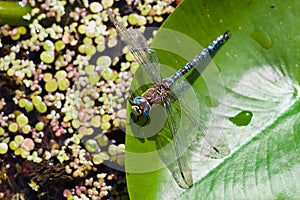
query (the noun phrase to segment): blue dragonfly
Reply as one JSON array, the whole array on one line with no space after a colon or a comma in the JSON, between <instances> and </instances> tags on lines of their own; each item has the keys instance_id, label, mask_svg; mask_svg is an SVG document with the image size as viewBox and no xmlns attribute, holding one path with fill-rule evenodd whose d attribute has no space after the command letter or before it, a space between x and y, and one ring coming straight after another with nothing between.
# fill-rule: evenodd
<instances>
[{"instance_id":1,"label":"blue dragonfly","mask_svg":"<svg viewBox=\"0 0 300 200\"><path fill-rule=\"evenodd\" d=\"M193 112L185 107L177 95L178 91L183 90L180 86L175 84L184 75L200 63L205 61L209 57L216 53L216 52L231 36L228 31L218 37L206 48L205 48L189 62L174 74L166 78L162 79L161 76L160 64L155 51L148 46L146 38L140 33L132 28L126 29L122 24L115 20L113 15L110 10L108 14L122 40L126 43L130 51L139 64L144 77L148 83L154 83L139 96L135 96L131 90L130 93L129 102L130 102L133 115L137 117L138 122L140 117L146 118L145 123L140 124L140 126L146 125L150 120L150 114L154 107L161 105L165 108L167 115L167 124L172 134L173 148L175 152L176 160L170 165L171 167L172 174L179 186L183 188L190 188L193 184L192 174L188 159L182 153L185 138L182 136L178 136L178 120L180 120L179 113L176 107L180 107L182 113L186 114L195 126L199 126L199 124L193 115ZM219 150L212 145L212 148L217 152Z\"/></svg>"}]
</instances>

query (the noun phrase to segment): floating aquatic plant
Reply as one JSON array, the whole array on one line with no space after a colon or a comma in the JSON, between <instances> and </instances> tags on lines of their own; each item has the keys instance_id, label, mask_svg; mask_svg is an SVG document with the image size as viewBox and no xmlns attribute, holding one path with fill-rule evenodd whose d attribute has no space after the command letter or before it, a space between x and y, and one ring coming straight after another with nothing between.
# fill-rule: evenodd
<instances>
[{"instance_id":1,"label":"floating aquatic plant","mask_svg":"<svg viewBox=\"0 0 300 200\"><path fill-rule=\"evenodd\" d=\"M114 1L107 0L100 3L84 1L80 3L73 1L49 1L43 2L29 1L22 11L26 10L19 19L23 26L14 26L4 25L0 27L0 74L12 81L13 89L7 91L2 99L2 87L0 97L0 116L0 154L12 154L25 161L30 166L25 174L32 178L27 186L43 195L48 195L42 191L47 191L47 176L38 177L39 172L49 171L49 174L67 174L73 178L81 177L89 180L86 186L82 185L74 186L74 190L66 190L65 196L69 198L97 198L106 196L112 188L104 182L113 179L113 175L93 175L98 174L104 161L115 162L121 166L124 166L124 144L110 143L109 134L120 127L125 127L125 94L129 88L132 77L137 65L130 55L125 57L129 60L105 55L105 50L116 47L118 43L115 29L110 27L105 9L114 6ZM156 8L162 13L168 13L167 4L163 4L158 8L154 7L154 2L134 2L136 11L128 17L122 17L123 22L139 26L154 22ZM59 166L60 172L50 166ZM0 12L0 24L4 21ZM114 13L118 15L119 9L114 9ZM24 19L28 20L28 25L24 24ZM63 196L63 188L59 193ZM0 187L2 182L0 176ZM102 53L99 57L98 53Z\"/></svg>"},{"instance_id":2,"label":"floating aquatic plant","mask_svg":"<svg viewBox=\"0 0 300 200\"><path fill-rule=\"evenodd\" d=\"M6 154L8 150L8 146L7 143L1 142L0 145L0 154Z\"/></svg>"}]
</instances>

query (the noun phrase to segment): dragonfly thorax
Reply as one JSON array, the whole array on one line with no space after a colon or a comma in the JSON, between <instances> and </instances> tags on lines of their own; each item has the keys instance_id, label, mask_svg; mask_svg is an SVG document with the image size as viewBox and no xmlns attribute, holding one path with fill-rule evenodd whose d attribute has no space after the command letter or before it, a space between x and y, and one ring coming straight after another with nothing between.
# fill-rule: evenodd
<instances>
[{"instance_id":1,"label":"dragonfly thorax","mask_svg":"<svg viewBox=\"0 0 300 200\"><path fill-rule=\"evenodd\" d=\"M161 83L159 83L152 86L141 95L143 96L138 96L133 99L132 104L132 109L133 113L137 116L144 116L148 117L149 115L149 113L153 106L160 104L167 98L170 88L163 82Z\"/></svg>"},{"instance_id":2,"label":"dragonfly thorax","mask_svg":"<svg viewBox=\"0 0 300 200\"><path fill-rule=\"evenodd\" d=\"M142 98L143 97L148 101L151 106L156 106L154 105L161 104L167 98L170 90L171 89L167 87L162 83L158 83L152 86L142 94Z\"/></svg>"}]
</instances>

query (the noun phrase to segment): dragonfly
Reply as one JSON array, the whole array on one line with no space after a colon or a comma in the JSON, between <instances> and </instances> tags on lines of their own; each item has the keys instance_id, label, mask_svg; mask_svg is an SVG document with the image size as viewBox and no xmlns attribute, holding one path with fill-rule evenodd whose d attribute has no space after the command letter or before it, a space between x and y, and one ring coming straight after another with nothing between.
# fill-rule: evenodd
<instances>
[{"instance_id":1,"label":"dragonfly","mask_svg":"<svg viewBox=\"0 0 300 200\"><path fill-rule=\"evenodd\" d=\"M178 114L174 108L174 105L181 106L184 113L198 126L198 124L194 118L192 113L187 109L184 106L176 95L174 95L174 91L180 89L175 83L184 75L200 63L205 61L209 57L215 54L225 43L231 36L230 32L228 31L218 37L198 54L193 59L172 75L163 79L161 77L160 65L156 51L150 48L145 37L139 32L131 27L127 29L119 22L114 17L111 11L108 11L108 15L110 20L114 25L121 38L127 45L131 53L139 64L143 74L149 83L154 83L139 96L135 96L131 90L130 93L129 102L131 105L131 111L137 118L142 117L146 118L146 122L150 119L150 114L153 108L161 104L165 109L167 113L167 120L169 128L172 134L173 148L175 150L176 162L175 160L176 169L173 175L176 181L181 188L190 188L193 184L193 180L190 166L188 160L182 154L182 145L185 138L177 136L178 126ZM140 125L144 127L145 123Z\"/></svg>"}]
</instances>

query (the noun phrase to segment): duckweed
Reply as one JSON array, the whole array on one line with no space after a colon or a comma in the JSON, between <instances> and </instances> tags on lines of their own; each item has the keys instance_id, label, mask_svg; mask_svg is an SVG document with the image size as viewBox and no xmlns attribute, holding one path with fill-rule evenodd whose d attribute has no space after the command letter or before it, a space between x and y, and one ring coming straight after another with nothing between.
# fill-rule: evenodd
<instances>
[{"instance_id":1,"label":"duckweed","mask_svg":"<svg viewBox=\"0 0 300 200\"><path fill-rule=\"evenodd\" d=\"M40 55L40 59L45 63L50 64L54 62L55 56L53 51L43 51Z\"/></svg>"},{"instance_id":2,"label":"duckweed","mask_svg":"<svg viewBox=\"0 0 300 200\"><path fill-rule=\"evenodd\" d=\"M55 47L52 41L48 40L46 40L43 45L43 48L47 51L52 51L56 48Z\"/></svg>"},{"instance_id":3,"label":"duckweed","mask_svg":"<svg viewBox=\"0 0 300 200\"><path fill-rule=\"evenodd\" d=\"M61 51L66 47L65 43L61 40L59 40L55 42L55 47L56 51Z\"/></svg>"},{"instance_id":4,"label":"duckweed","mask_svg":"<svg viewBox=\"0 0 300 200\"><path fill-rule=\"evenodd\" d=\"M22 108L23 108L27 105L29 101L27 99L23 98L22 98L18 101L18 105Z\"/></svg>"},{"instance_id":5,"label":"duckweed","mask_svg":"<svg viewBox=\"0 0 300 200\"><path fill-rule=\"evenodd\" d=\"M27 157L27 161L28 160L32 161L36 163L40 163L44 160L43 159L39 157L37 152L35 150L32 154Z\"/></svg>"},{"instance_id":6,"label":"duckweed","mask_svg":"<svg viewBox=\"0 0 300 200\"><path fill-rule=\"evenodd\" d=\"M37 124L36 122L35 129L38 131L40 131L44 129L44 123L42 122L38 122Z\"/></svg>"},{"instance_id":7,"label":"duckweed","mask_svg":"<svg viewBox=\"0 0 300 200\"><path fill-rule=\"evenodd\" d=\"M13 123L9 124L8 129L9 131L14 133L17 132L19 127L17 123L15 122L11 122Z\"/></svg>"},{"instance_id":8,"label":"duckweed","mask_svg":"<svg viewBox=\"0 0 300 200\"><path fill-rule=\"evenodd\" d=\"M66 91L69 87L70 86L70 82L67 78L63 78L59 80L58 81L58 89L62 91Z\"/></svg>"},{"instance_id":9,"label":"duckweed","mask_svg":"<svg viewBox=\"0 0 300 200\"><path fill-rule=\"evenodd\" d=\"M35 108L34 107L32 103L33 102L27 101L27 104L25 106L26 111L30 112L31 111Z\"/></svg>"},{"instance_id":10,"label":"duckweed","mask_svg":"<svg viewBox=\"0 0 300 200\"><path fill-rule=\"evenodd\" d=\"M92 159L93 163L97 165L102 163L105 161L103 160L108 160L109 158L106 154L102 153L98 153L98 154L93 155Z\"/></svg>"},{"instance_id":11,"label":"duckweed","mask_svg":"<svg viewBox=\"0 0 300 200\"><path fill-rule=\"evenodd\" d=\"M0 136L3 136L5 132L5 131L1 126L0 128Z\"/></svg>"},{"instance_id":12,"label":"duckweed","mask_svg":"<svg viewBox=\"0 0 300 200\"><path fill-rule=\"evenodd\" d=\"M19 155L21 155L23 151L22 148L18 147L14 152L14 154L18 156Z\"/></svg>"},{"instance_id":13,"label":"duckweed","mask_svg":"<svg viewBox=\"0 0 300 200\"><path fill-rule=\"evenodd\" d=\"M92 152L90 153L97 152L99 148L99 147L96 141L92 139L88 139L90 140L87 140L85 144L86 146L87 151Z\"/></svg>"},{"instance_id":14,"label":"duckweed","mask_svg":"<svg viewBox=\"0 0 300 200\"><path fill-rule=\"evenodd\" d=\"M106 9L112 6L114 2L114 0L102 0L101 3L103 5L104 9Z\"/></svg>"},{"instance_id":15,"label":"duckweed","mask_svg":"<svg viewBox=\"0 0 300 200\"><path fill-rule=\"evenodd\" d=\"M21 144L22 149L27 150L25 151L30 151L34 149L35 144L31 138L25 138Z\"/></svg>"},{"instance_id":16,"label":"duckweed","mask_svg":"<svg viewBox=\"0 0 300 200\"><path fill-rule=\"evenodd\" d=\"M112 0L102 0L101 3L83 1L80 8L68 4L68 11L64 8L68 2L55 2L47 1L38 4L32 0L29 4L34 8L25 17L32 20L28 28L3 26L0 30L2 43L7 37L14 44L5 44L11 52L0 59L0 70L8 77L14 80L19 88L15 90L14 103L22 110L15 113L1 122L6 124L0 130L0 136L4 138L0 142L0 154L6 153L10 150L14 155L34 163L45 165L44 169L49 171L55 163L62 163L64 169L55 171L55 175L62 179L67 174L76 182L75 177L81 177L89 181L89 187L77 186L68 192L67 199L86 198L96 199L107 195L111 187L106 186L104 178L114 177L109 175L92 179L86 177L99 172L97 166L107 160L114 161L123 167L125 145L111 144L107 136L114 128L125 125L125 114L121 111L124 106L124 101L114 100L123 96L130 85L133 73L138 66L127 47L123 49L126 54L125 59L103 55L96 60L96 66L90 64L91 58L96 58L96 52L104 52L106 47L113 48L118 44L116 29L108 27L107 11L102 10L112 7L116 16L121 15L117 20L122 20L124 24L133 24L137 26L142 26L149 22L163 20L156 12L163 14L168 12L166 8L167 3L153 3L138 1L128 1L127 4L134 3L134 13L124 17ZM49 179L43 180L43 176L39 176L42 183L36 180L30 181L30 187L36 191L45 190ZM39 167L29 168L30 174L40 172L36 171ZM89 139L85 143L84 147L80 146L87 135ZM1 102L0 110L6 107L5 103ZM34 59L36 55L40 55L34 62L29 59ZM67 163L74 163L71 168ZM47 23L49 18L53 24ZM21 112L25 107L26 113ZM96 172L90 173L91 169ZM61 170L64 175L60 176ZM39 195L44 195L40 191ZM65 13L69 14L66 18ZM21 52L25 52L22 56ZM114 68L110 68L112 64Z\"/></svg>"},{"instance_id":17,"label":"duckweed","mask_svg":"<svg viewBox=\"0 0 300 200\"><path fill-rule=\"evenodd\" d=\"M23 114L21 114L17 116L16 119L17 124L18 122L19 127L22 127L28 124L29 121L27 116Z\"/></svg>"},{"instance_id":18,"label":"duckweed","mask_svg":"<svg viewBox=\"0 0 300 200\"><path fill-rule=\"evenodd\" d=\"M28 156L30 155L30 152L23 149L22 149L21 153L21 157L25 159L29 157Z\"/></svg>"},{"instance_id":19,"label":"duckweed","mask_svg":"<svg viewBox=\"0 0 300 200\"><path fill-rule=\"evenodd\" d=\"M96 72L91 72L93 73L89 73L89 81L91 84L95 84L99 82L100 81L100 77L98 73Z\"/></svg>"},{"instance_id":20,"label":"duckweed","mask_svg":"<svg viewBox=\"0 0 300 200\"><path fill-rule=\"evenodd\" d=\"M101 119L100 116L96 115L98 116L94 116L91 120L91 125L96 128L100 127L101 123Z\"/></svg>"},{"instance_id":21,"label":"duckweed","mask_svg":"<svg viewBox=\"0 0 300 200\"><path fill-rule=\"evenodd\" d=\"M52 80L47 81L45 85L45 90L48 92L54 92L58 89L58 85L56 80L54 79L50 79Z\"/></svg>"},{"instance_id":22,"label":"duckweed","mask_svg":"<svg viewBox=\"0 0 300 200\"><path fill-rule=\"evenodd\" d=\"M45 113L47 111L47 107L45 103L43 101L42 103L42 98L39 96L35 96L32 98L32 102L36 109L41 113Z\"/></svg>"},{"instance_id":23,"label":"duckweed","mask_svg":"<svg viewBox=\"0 0 300 200\"><path fill-rule=\"evenodd\" d=\"M139 17L136 13L133 13L129 14L128 18L128 22L132 25L136 25L138 22L138 17Z\"/></svg>"},{"instance_id":24,"label":"duckweed","mask_svg":"<svg viewBox=\"0 0 300 200\"><path fill-rule=\"evenodd\" d=\"M116 155L117 153L117 146L113 144L111 145L109 145L108 149L108 153L112 156Z\"/></svg>"},{"instance_id":25,"label":"duckweed","mask_svg":"<svg viewBox=\"0 0 300 200\"><path fill-rule=\"evenodd\" d=\"M105 130L109 130L111 126L112 125L108 122L103 122L101 125L101 129Z\"/></svg>"},{"instance_id":26,"label":"duckweed","mask_svg":"<svg viewBox=\"0 0 300 200\"><path fill-rule=\"evenodd\" d=\"M96 62L98 67L99 66L102 68L107 68L111 65L111 61L112 62L110 57L108 56L100 56L97 60Z\"/></svg>"},{"instance_id":27,"label":"duckweed","mask_svg":"<svg viewBox=\"0 0 300 200\"><path fill-rule=\"evenodd\" d=\"M28 125L25 125L21 128L22 132L22 133L26 134L30 133L31 129L31 126L27 124Z\"/></svg>"},{"instance_id":28,"label":"duckweed","mask_svg":"<svg viewBox=\"0 0 300 200\"><path fill-rule=\"evenodd\" d=\"M0 154L6 154L8 150L8 145L5 143L1 142L0 145Z\"/></svg>"},{"instance_id":29,"label":"duckweed","mask_svg":"<svg viewBox=\"0 0 300 200\"><path fill-rule=\"evenodd\" d=\"M50 81L51 79L52 81L53 75L50 73L45 73L43 76L43 80L46 82Z\"/></svg>"},{"instance_id":30,"label":"duckweed","mask_svg":"<svg viewBox=\"0 0 300 200\"><path fill-rule=\"evenodd\" d=\"M12 140L9 144L10 149L14 151L15 150L19 147L19 144L17 142L13 141Z\"/></svg>"},{"instance_id":31,"label":"duckweed","mask_svg":"<svg viewBox=\"0 0 300 200\"><path fill-rule=\"evenodd\" d=\"M92 13L100 13L98 12L102 11L103 7L102 6L99 2L92 2L89 7Z\"/></svg>"},{"instance_id":32,"label":"duckweed","mask_svg":"<svg viewBox=\"0 0 300 200\"><path fill-rule=\"evenodd\" d=\"M98 144L103 147L107 145L108 143L108 139L106 135L104 134L100 134L100 135L96 137Z\"/></svg>"}]
</instances>

